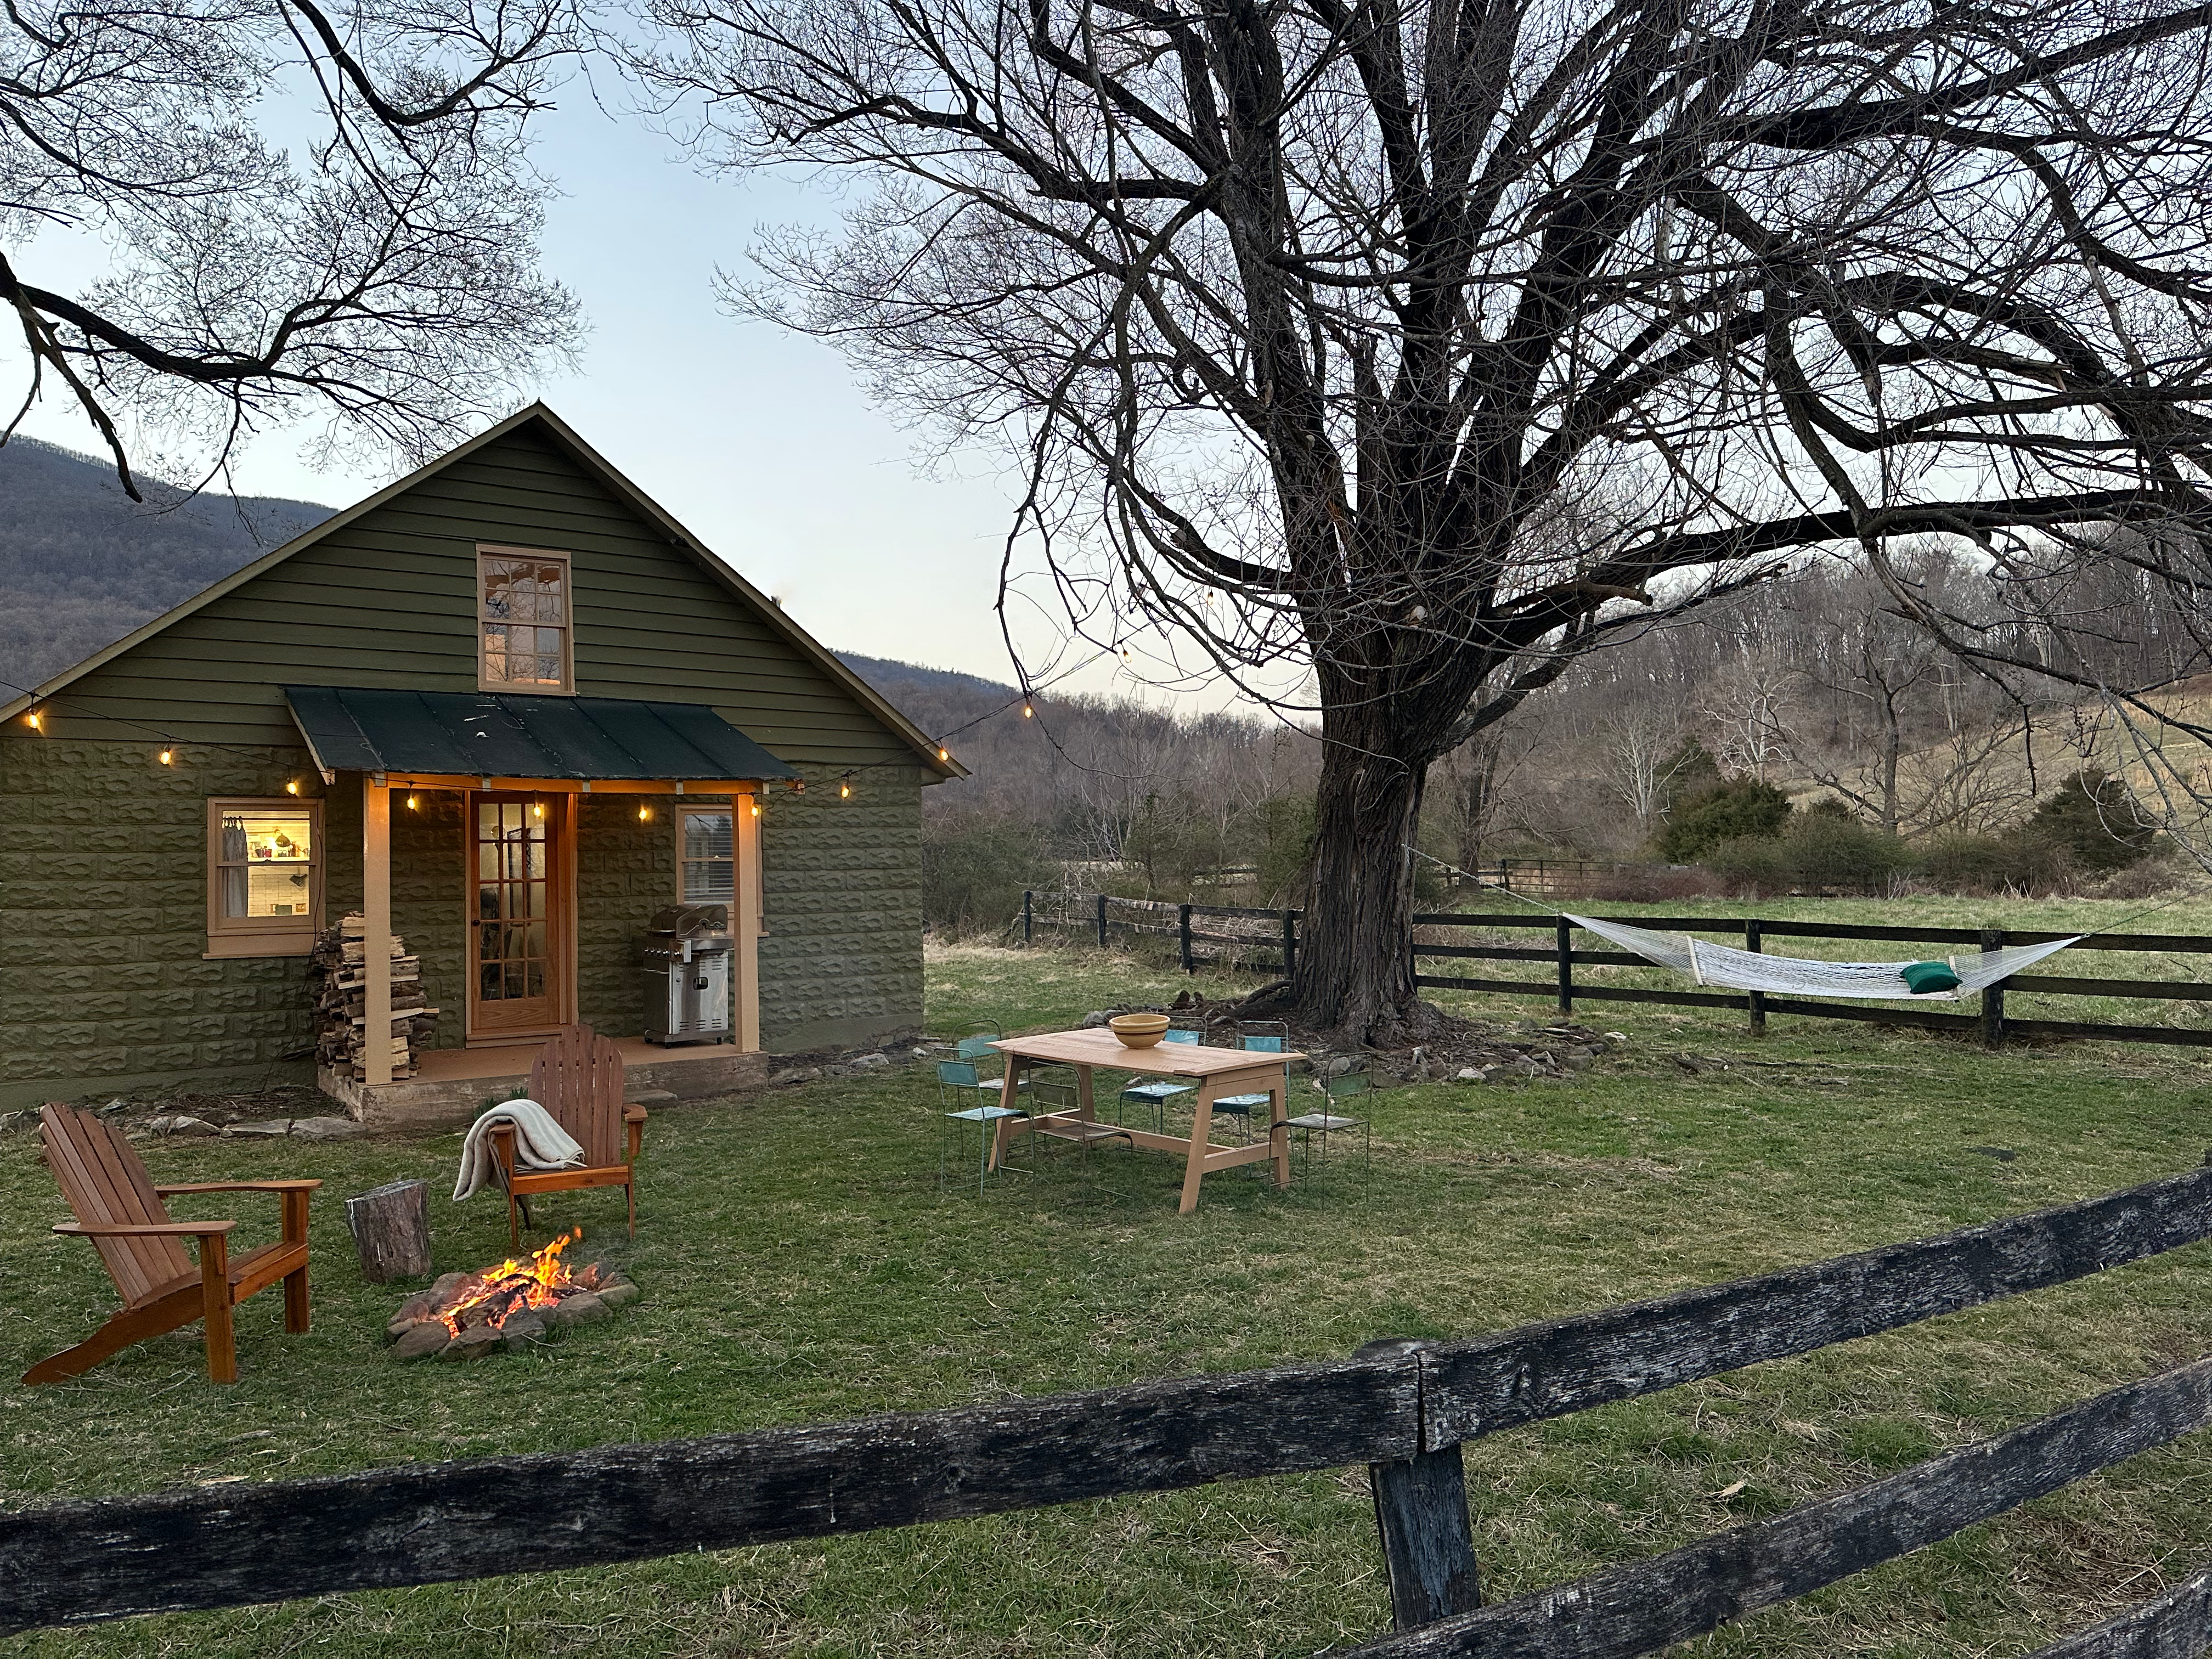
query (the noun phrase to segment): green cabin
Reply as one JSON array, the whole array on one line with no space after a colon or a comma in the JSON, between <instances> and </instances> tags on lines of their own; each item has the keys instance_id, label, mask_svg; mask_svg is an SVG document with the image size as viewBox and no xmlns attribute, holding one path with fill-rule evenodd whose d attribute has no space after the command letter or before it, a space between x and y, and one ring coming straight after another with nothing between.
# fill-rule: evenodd
<instances>
[{"instance_id":1,"label":"green cabin","mask_svg":"<svg viewBox=\"0 0 2212 1659\"><path fill-rule=\"evenodd\" d=\"M311 1075L356 1114L443 1093L449 1109L512 1072L556 1029L580 1021L623 1042L626 1057L681 1093L726 1086L766 1070L760 1055L872 1042L922 1020L919 791L961 770L934 743L544 409L535 404L277 550L0 710L0 1108L112 1090L247 1088ZM726 1039L683 1047L651 1044L644 935L658 914L680 904L726 907ZM329 1063L329 1016L315 1002L342 922L356 939L395 939L419 1054L362 1042L352 1072ZM369 1029L398 1014L384 951L355 945Z\"/></svg>"}]
</instances>

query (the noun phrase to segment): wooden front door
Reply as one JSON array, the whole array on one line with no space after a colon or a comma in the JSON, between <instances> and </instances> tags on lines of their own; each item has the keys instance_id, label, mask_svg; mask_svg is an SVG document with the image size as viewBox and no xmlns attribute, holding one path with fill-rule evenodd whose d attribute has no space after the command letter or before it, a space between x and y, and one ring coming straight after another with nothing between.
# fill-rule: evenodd
<instances>
[{"instance_id":1,"label":"wooden front door","mask_svg":"<svg viewBox=\"0 0 2212 1659\"><path fill-rule=\"evenodd\" d=\"M467 897L469 1038L522 1037L550 1031L563 1024L568 1004L570 926L566 850L568 803L564 798L476 793L470 797L471 879Z\"/></svg>"}]
</instances>

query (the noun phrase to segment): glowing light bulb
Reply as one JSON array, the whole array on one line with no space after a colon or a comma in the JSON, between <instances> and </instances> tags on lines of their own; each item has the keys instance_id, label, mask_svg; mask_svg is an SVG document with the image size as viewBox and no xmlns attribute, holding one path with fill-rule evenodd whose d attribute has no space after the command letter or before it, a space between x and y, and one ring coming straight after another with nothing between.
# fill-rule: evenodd
<instances>
[{"instance_id":1,"label":"glowing light bulb","mask_svg":"<svg viewBox=\"0 0 2212 1659\"><path fill-rule=\"evenodd\" d=\"M750 816L756 819L760 817L762 811L760 803L756 799L750 803Z\"/></svg>"},{"instance_id":2,"label":"glowing light bulb","mask_svg":"<svg viewBox=\"0 0 2212 1659\"><path fill-rule=\"evenodd\" d=\"M1023 708L1023 715L1024 719L1034 718L1034 709L1032 704L1025 699Z\"/></svg>"},{"instance_id":3,"label":"glowing light bulb","mask_svg":"<svg viewBox=\"0 0 2212 1659\"><path fill-rule=\"evenodd\" d=\"M410 811L418 810L418 798L414 794L410 793L405 799L405 807Z\"/></svg>"},{"instance_id":4,"label":"glowing light bulb","mask_svg":"<svg viewBox=\"0 0 2212 1659\"><path fill-rule=\"evenodd\" d=\"M42 716L40 713L34 711L26 716L27 724L35 731L43 731Z\"/></svg>"},{"instance_id":5,"label":"glowing light bulb","mask_svg":"<svg viewBox=\"0 0 2212 1659\"><path fill-rule=\"evenodd\" d=\"M537 818L542 820L544 814L544 810L542 803L533 803L533 816Z\"/></svg>"},{"instance_id":6,"label":"glowing light bulb","mask_svg":"<svg viewBox=\"0 0 2212 1659\"><path fill-rule=\"evenodd\" d=\"M849 799L853 793L852 784L849 779L841 780L840 789L840 799Z\"/></svg>"},{"instance_id":7,"label":"glowing light bulb","mask_svg":"<svg viewBox=\"0 0 2212 1659\"><path fill-rule=\"evenodd\" d=\"M173 750L165 748L160 751L157 757L160 764L166 766L172 765L173 758Z\"/></svg>"},{"instance_id":8,"label":"glowing light bulb","mask_svg":"<svg viewBox=\"0 0 2212 1659\"><path fill-rule=\"evenodd\" d=\"M950 761L949 750L941 744L938 750L938 756L940 761Z\"/></svg>"},{"instance_id":9,"label":"glowing light bulb","mask_svg":"<svg viewBox=\"0 0 2212 1659\"><path fill-rule=\"evenodd\" d=\"M641 822L649 822L652 816L652 811L649 805L641 805L638 810L637 816Z\"/></svg>"},{"instance_id":10,"label":"glowing light bulb","mask_svg":"<svg viewBox=\"0 0 2212 1659\"><path fill-rule=\"evenodd\" d=\"M286 790L289 794L296 795L300 794L300 785L297 779L287 781Z\"/></svg>"}]
</instances>

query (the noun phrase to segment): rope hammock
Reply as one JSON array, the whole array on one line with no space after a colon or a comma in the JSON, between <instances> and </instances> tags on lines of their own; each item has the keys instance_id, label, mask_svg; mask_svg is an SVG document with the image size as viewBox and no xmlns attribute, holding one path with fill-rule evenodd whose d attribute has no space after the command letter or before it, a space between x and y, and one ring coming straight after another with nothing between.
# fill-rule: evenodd
<instances>
[{"instance_id":1,"label":"rope hammock","mask_svg":"<svg viewBox=\"0 0 2212 1659\"><path fill-rule=\"evenodd\" d=\"M1686 933L1655 932L1614 921L1558 912L1564 919L1625 947L1654 963L1688 975L1699 985L1750 991L1844 999L1955 1000L1975 994L2087 936L2081 934L2030 945L2008 947L1937 961L1887 962L1838 962L1774 956L1700 941Z\"/></svg>"}]
</instances>

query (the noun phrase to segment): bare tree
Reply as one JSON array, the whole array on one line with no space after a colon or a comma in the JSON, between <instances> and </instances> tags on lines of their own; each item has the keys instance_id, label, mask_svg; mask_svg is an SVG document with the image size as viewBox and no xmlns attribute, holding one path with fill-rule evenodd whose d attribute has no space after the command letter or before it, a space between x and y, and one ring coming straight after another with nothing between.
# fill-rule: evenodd
<instances>
[{"instance_id":1,"label":"bare tree","mask_svg":"<svg viewBox=\"0 0 2212 1659\"><path fill-rule=\"evenodd\" d=\"M1681 708L1657 697L1638 698L1610 712L1601 722L1598 734L1609 789L1634 820L1640 835L1647 837L1656 826L1669 800L1669 784L1691 756L1687 728Z\"/></svg>"},{"instance_id":2,"label":"bare tree","mask_svg":"<svg viewBox=\"0 0 2212 1659\"><path fill-rule=\"evenodd\" d=\"M73 401L98 430L134 498L125 416L220 460L248 430L314 411L329 417L328 435L420 455L511 404L519 382L574 340L574 302L533 269L543 189L523 151L524 120L543 104L555 66L580 43L568 0L28 0L0 20L0 301L15 317L27 357L25 385L1 442L48 392ZM106 277L75 294L39 275L54 231L100 240L110 250Z\"/></svg>"},{"instance_id":3,"label":"bare tree","mask_svg":"<svg viewBox=\"0 0 2212 1659\"><path fill-rule=\"evenodd\" d=\"M2203 454L2201 257L2212 195L2212 9L2163 0L1967 0L1923 8L1881 0L651 0L668 40L643 63L712 166L808 163L857 174L843 234L771 236L745 305L842 343L885 397L940 424L949 442L1005 440L1028 459L1024 526L1038 533L1078 620L1117 641L1141 626L1194 641L1226 675L1306 659L1325 738L1309 943L1288 999L1304 1019L1380 1042L1425 1028L1411 970L1409 840L1431 764L1622 629L1754 581L1802 548L1928 534L2010 545L2046 529L2194 514Z\"/></svg>"}]
</instances>

